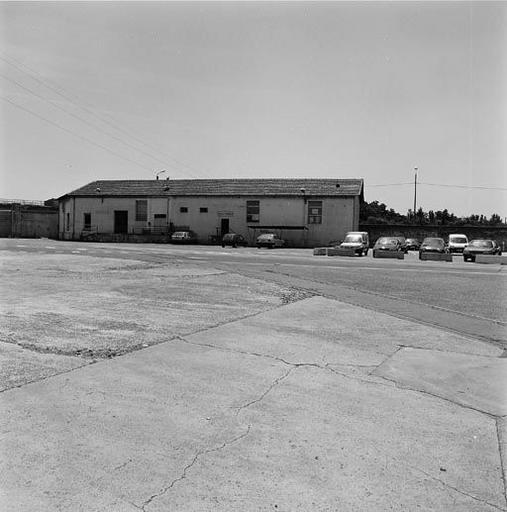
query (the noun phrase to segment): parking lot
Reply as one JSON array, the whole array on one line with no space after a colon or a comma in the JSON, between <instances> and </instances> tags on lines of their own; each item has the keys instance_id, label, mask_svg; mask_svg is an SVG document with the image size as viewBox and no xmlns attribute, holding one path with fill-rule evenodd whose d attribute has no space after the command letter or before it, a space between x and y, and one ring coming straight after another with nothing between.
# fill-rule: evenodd
<instances>
[{"instance_id":1,"label":"parking lot","mask_svg":"<svg viewBox=\"0 0 507 512\"><path fill-rule=\"evenodd\" d=\"M505 510L506 382L505 266L464 263L458 255L453 262L419 261L414 252L402 260L313 256L312 250L168 246L145 244L91 244L45 240L2 240L0 250L2 264L1 387L2 508L23 511L77 510L118 511L143 510L335 510L340 511L401 510L482 511Z\"/></svg>"}]
</instances>

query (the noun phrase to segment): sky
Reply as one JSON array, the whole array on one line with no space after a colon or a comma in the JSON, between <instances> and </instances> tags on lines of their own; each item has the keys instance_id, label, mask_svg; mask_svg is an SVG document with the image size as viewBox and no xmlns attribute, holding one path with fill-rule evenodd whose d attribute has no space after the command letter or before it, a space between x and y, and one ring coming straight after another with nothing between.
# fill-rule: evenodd
<instances>
[{"instance_id":1,"label":"sky","mask_svg":"<svg viewBox=\"0 0 507 512\"><path fill-rule=\"evenodd\" d=\"M478 214L507 216L507 2L247 2L0 2L0 199L44 200L62 195L95 180L171 178L363 178L365 200L382 202L403 214L413 207L415 167L417 171L417 206L427 211L447 209L459 216Z\"/></svg>"}]
</instances>

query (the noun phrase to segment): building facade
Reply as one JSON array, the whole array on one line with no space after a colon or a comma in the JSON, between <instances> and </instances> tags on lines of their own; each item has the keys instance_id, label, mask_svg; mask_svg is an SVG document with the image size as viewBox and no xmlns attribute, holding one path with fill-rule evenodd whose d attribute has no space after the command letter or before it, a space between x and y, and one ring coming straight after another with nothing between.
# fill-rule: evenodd
<instances>
[{"instance_id":1,"label":"building facade","mask_svg":"<svg viewBox=\"0 0 507 512\"><path fill-rule=\"evenodd\" d=\"M241 233L253 246L257 236L264 232L276 232L292 247L311 247L342 239L347 231L358 230L360 202L363 198L363 179L211 179L206 180L174 180L96 181L59 198L59 238L66 240L141 241L158 237L163 241L175 230L189 229L196 233L200 243L215 243L227 232Z\"/></svg>"}]
</instances>

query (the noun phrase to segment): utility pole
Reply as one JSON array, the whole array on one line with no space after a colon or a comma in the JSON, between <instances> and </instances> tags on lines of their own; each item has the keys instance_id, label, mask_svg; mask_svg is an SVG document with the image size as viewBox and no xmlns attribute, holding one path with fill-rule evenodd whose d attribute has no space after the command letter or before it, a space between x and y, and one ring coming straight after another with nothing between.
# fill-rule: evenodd
<instances>
[{"instance_id":1,"label":"utility pole","mask_svg":"<svg viewBox=\"0 0 507 512\"><path fill-rule=\"evenodd\" d=\"M414 222L416 218L416 209L417 189L417 175L418 167L415 167L414 170L414 201L413 208Z\"/></svg>"}]
</instances>

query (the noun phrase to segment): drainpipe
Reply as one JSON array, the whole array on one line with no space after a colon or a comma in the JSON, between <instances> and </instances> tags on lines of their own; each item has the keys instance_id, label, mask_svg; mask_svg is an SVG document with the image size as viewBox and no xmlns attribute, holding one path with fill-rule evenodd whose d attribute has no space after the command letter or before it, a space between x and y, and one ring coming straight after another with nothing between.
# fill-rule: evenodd
<instances>
[{"instance_id":1,"label":"drainpipe","mask_svg":"<svg viewBox=\"0 0 507 512\"><path fill-rule=\"evenodd\" d=\"M75 203L76 199L74 196L73 201L73 215L72 213L73 219L72 236L73 241L75 238Z\"/></svg>"}]
</instances>

